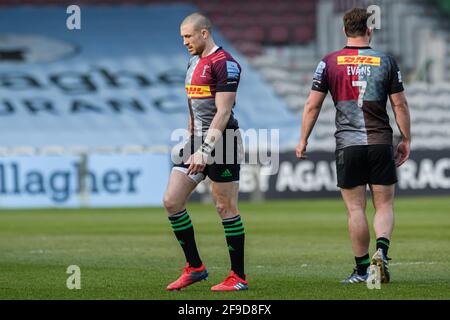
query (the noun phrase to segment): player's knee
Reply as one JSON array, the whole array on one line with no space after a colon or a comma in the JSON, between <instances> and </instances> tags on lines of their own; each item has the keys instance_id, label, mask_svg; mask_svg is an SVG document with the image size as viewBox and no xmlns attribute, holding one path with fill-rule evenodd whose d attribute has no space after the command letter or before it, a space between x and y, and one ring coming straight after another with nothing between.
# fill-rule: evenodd
<instances>
[{"instance_id":1,"label":"player's knee","mask_svg":"<svg viewBox=\"0 0 450 320\"><path fill-rule=\"evenodd\" d=\"M227 205L222 203L216 203L216 210L218 214L222 216L227 214L229 211L229 209Z\"/></svg>"},{"instance_id":2,"label":"player's knee","mask_svg":"<svg viewBox=\"0 0 450 320\"><path fill-rule=\"evenodd\" d=\"M357 207L351 207L353 208L348 208L348 215L351 219L353 217L364 216L365 214L365 208Z\"/></svg>"},{"instance_id":3,"label":"player's knee","mask_svg":"<svg viewBox=\"0 0 450 320\"><path fill-rule=\"evenodd\" d=\"M163 198L163 204L168 213L173 213L171 214L178 212L183 209L182 206L177 199L169 194L166 193Z\"/></svg>"},{"instance_id":4,"label":"player's knee","mask_svg":"<svg viewBox=\"0 0 450 320\"><path fill-rule=\"evenodd\" d=\"M216 210L219 215L223 218L228 218L232 216L234 216L238 214L238 211L236 207L234 206L225 204L217 203L216 206Z\"/></svg>"},{"instance_id":5,"label":"player's knee","mask_svg":"<svg viewBox=\"0 0 450 320\"><path fill-rule=\"evenodd\" d=\"M393 213L393 204L389 202L385 202L387 203L380 203L374 204L375 210L375 214L389 214Z\"/></svg>"}]
</instances>

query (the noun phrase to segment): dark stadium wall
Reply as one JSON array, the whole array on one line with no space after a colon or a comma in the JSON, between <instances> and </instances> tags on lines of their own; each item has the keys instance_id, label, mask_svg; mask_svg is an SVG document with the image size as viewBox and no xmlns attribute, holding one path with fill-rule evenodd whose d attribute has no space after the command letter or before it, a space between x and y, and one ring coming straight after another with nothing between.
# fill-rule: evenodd
<instances>
[{"instance_id":1,"label":"dark stadium wall","mask_svg":"<svg viewBox=\"0 0 450 320\"><path fill-rule=\"evenodd\" d=\"M293 152L280 153L279 169L276 174L269 176L259 175L253 166L243 165L241 172L240 199L254 199L256 194L262 194L262 198L269 199L317 198L332 197L340 197L340 192L336 185L336 174L334 153L326 152L313 152L308 154L308 159L299 161ZM401 196L414 195L450 195L450 150L442 150L440 151L413 151L409 160L397 170L399 180L396 190L396 194ZM206 191L200 188L193 198L199 201Z\"/></svg>"}]
</instances>

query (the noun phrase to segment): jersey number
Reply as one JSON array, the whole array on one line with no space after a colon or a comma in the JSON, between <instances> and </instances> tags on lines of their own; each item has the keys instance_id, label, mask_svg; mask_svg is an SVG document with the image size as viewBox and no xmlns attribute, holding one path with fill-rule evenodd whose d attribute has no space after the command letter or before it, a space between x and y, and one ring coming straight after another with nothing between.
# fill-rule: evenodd
<instances>
[{"instance_id":1,"label":"jersey number","mask_svg":"<svg viewBox=\"0 0 450 320\"><path fill-rule=\"evenodd\" d=\"M359 91L358 102L357 101L358 107L362 108L364 95L366 89L367 83L367 81L352 81L352 86L354 86L359 87Z\"/></svg>"}]
</instances>

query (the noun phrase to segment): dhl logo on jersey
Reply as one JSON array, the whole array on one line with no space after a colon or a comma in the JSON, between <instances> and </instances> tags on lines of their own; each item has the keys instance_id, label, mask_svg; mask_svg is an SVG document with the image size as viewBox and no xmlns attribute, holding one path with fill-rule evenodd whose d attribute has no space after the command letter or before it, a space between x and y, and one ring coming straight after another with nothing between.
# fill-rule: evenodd
<instances>
[{"instance_id":1,"label":"dhl logo on jersey","mask_svg":"<svg viewBox=\"0 0 450 320\"><path fill-rule=\"evenodd\" d=\"M205 85L201 86L197 85L186 85L186 89L187 95L191 98L201 98L212 97L211 90L209 85Z\"/></svg>"},{"instance_id":2,"label":"dhl logo on jersey","mask_svg":"<svg viewBox=\"0 0 450 320\"><path fill-rule=\"evenodd\" d=\"M337 63L338 65L349 64L362 64L369 65L380 66L380 61L381 61L380 57L368 56L355 55L353 56L338 56L337 59Z\"/></svg>"}]
</instances>

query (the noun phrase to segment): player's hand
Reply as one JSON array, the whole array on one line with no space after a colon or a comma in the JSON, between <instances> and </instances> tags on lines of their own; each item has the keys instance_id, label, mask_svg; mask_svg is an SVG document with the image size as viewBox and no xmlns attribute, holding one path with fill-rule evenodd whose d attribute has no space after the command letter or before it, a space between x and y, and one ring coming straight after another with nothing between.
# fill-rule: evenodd
<instances>
[{"instance_id":1,"label":"player's hand","mask_svg":"<svg viewBox=\"0 0 450 320\"><path fill-rule=\"evenodd\" d=\"M188 175L192 174L196 174L203 171L207 163L207 155L199 151L196 152L190 156L186 163L187 164L189 164L189 166L186 174Z\"/></svg>"},{"instance_id":2,"label":"player's hand","mask_svg":"<svg viewBox=\"0 0 450 320\"><path fill-rule=\"evenodd\" d=\"M306 149L307 143L305 142L300 142L297 146L295 151L296 153L297 158L302 159L307 159L306 153Z\"/></svg>"},{"instance_id":3,"label":"player's hand","mask_svg":"<svg viewBox=\"0 0 450 320\"><path fill-rule=\"evenodd\" d=\"M398 145L395 151L395 163L398 168L400 166L409 158L410 154L410 142L408 141L401 141Z\"/></svg>"}]
</instances>

